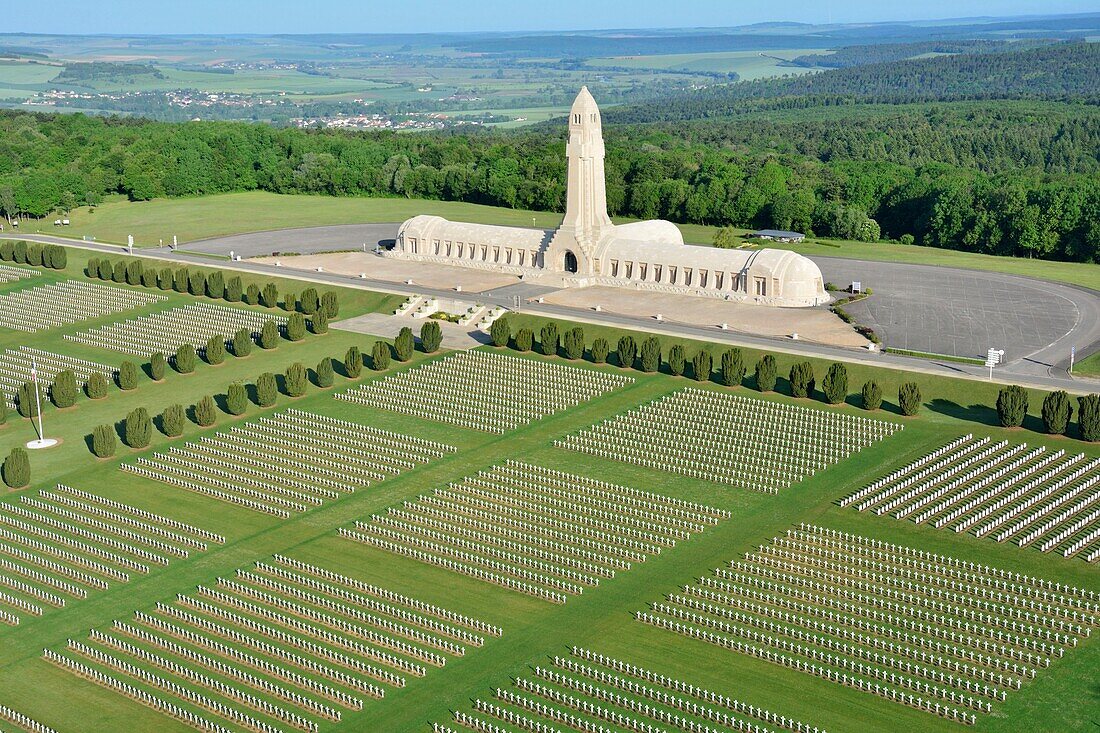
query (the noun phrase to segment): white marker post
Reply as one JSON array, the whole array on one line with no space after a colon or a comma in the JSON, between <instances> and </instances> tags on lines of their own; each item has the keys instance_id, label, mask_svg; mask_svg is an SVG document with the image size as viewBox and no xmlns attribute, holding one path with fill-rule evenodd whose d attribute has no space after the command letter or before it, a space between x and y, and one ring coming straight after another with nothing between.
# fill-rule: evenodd
<instances>
[{"instance_id":1,"label":"white marker post","mask_svg":"<svg viewBox=\"0 0 1100 733\"><path fill-rule=\"evenodd\" d=\"M29 449L40 449L52 447L59 442L55 439L51 439L45 438L43 427L39 385L36 366L36 360L32 357L31 375L35 393L38 422L38 429L39 439L30 441L25 445Z\"/></svg>"},{"instance_id":2,"label":"white marker post","mask_svg":"<svg viewBox=\"0 0 1100 733\"><path fill-rule=\"evenodd\" d=\"M993 367L1000 363L1003 358L1005 351L991 348L987 352L987 357L985 365L989 370L989 380L992 381Z\"/></svg>"},{"instance_id":3,"label":"white marker post","mask_svg":"<svg viewBox=\"0 0 1100 733\"><path fill-rule=\"evenodd\" d=\"M1071 348L1070 362L1068 372L1070 374L1072 374L1075 361L1075 344Z\"/></svg>"}]
</instances>

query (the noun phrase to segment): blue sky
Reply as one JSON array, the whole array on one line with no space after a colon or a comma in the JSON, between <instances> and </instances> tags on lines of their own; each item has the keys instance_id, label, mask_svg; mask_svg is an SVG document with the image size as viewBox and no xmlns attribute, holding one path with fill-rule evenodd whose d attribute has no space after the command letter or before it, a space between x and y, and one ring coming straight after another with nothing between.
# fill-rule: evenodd
<instances>
[{"instance_id":1,"label":"blue sky","mask_svg":"<svg viewBox=\"0 0 1100 733\"><path fill-rule=\"evenodd\" d=\"M110 0L49 0L41 3L20 3L5 15L3 31L53 33L278 33L560 30L614 28L725 26L771 21L848 22L1088 12L1100 10L1097 0L923 0L919 2L892 2L888 0L776 0L772 2L741 0L506 0Z\"/></svg>"}]
</instances>

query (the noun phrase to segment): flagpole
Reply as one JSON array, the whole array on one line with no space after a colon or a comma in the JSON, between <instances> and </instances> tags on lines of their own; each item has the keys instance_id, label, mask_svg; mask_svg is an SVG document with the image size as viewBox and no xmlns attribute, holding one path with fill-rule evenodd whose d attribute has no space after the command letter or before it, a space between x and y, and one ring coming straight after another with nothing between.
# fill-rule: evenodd
<instances>
[{"instance_id":1,"label":"flagpole","mask_svg":"<svg viewBox=\"0 0 1100 733\"><path fill-rule=\"evenodd\" d=\"M39 430L38 431L40 440L45 440L43 427L39 385L36 366L36 360L32 355L32 369L31 373L35 389L36 403Z\"/></svg>"}]
</instances>

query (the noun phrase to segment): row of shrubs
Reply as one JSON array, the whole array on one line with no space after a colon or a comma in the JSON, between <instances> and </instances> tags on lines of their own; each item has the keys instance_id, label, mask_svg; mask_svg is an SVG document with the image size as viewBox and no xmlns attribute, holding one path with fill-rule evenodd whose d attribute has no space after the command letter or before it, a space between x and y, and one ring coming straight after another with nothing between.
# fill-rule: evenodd
<instances>
[{"instance_id":1,"label":"row of shrubs","mask_svg":"<svg viewBox=\"0 0 1100 733\"><path fill-rule=\"evenodd\" d=\"M240 275L227 276L220 270L210 271L180 267L147 268L142 260L134 258L116 260L91 258L87 263L86 276L100 280L176 292L222 300L274 308L280 306L280 292L275 282L268 282L262 289L254 283L244 286ZM320 311L330 320L339 313L339 300L336 291L320 293L315 287L307 287L299 294L289 292L282 294L282 309L312 316Z\"/></svg>"},{"instance_id":2,"label":"row of shrubs","mask_svg":"<svg viewBox=\"0 0 1100 733\"><path fill-rule=\"evenodd\" d=\"M182 434L185 424L190 421L201 427L210 427L216 423L220 407L215 399L208 394L188 409L181 404L170 405L154 421L145 408L140 407L130 412L121 423L122 442L132 449L143 449L150 444L154 426L167 437L177 437ZM234 383L229 385L221 411L233 416L245 414L251 402L261 408L274 406L279 392L279 379L268 371L260 375L253 384ZM311 381L319 388L325 389L334 385L335 371L332 358L325 358L311 371L298 362L290 365L282 376L282 392L292 398L304 395ZM114 456L117 448L116 433L121 432L111 425L100 425L95 428L91 436L91 450L97 457L106 458ZM343 360L344 373L351 380L361 376L365 363L359 347L352 346L346 353ZM372 368L377 371L384 371L390 367L391 347L387 342L378 340L372 350Z\"/></svg>"},{"instance_id":3,"label":"row of shrubs","mask_svg":"<svg viewBox=\"0 0 1100 733\"><path fill-rule=\"evenodd\" d=\"M38 267L44 267L56 270L64 270L67 266L67 251L63 246L51 244L42 245L37 243L22 241L5 241L0 244L0 260Z\"/></svg>"},{"instance_id":4,"label":"row of shrubs","mask_svg":"<svg viewBox=\"0 0 1100 733\"><path fill-rule=\"evenodd\" d=\"M612 355L610 342L600 336L586 349L585 331L579 326L560 333L557 323L549 322L542 326L537 343L532 328L521 328L514 333L506 317L492 323L490 334L493 345L525 352L537 349L542 354L575 360L587 357L594 363L607 363L613 354L619 366L646 372L658 372L664 365L673 376L691 375L696 381L706 382L716 379L720 384L733 387L741 386L748 371L740 348L730 348L723 352L716 368L710 350L701 348L689 358L683 345L675 344L663 355L660 340L653 336L645 338L639 345L632 335L624 335L619 340ZM1056 391L1045 396L1041 415L1044 429L1048 434L1063 435L1067 433L1073 413L1070 395L1064 391ZM1022 427L1028 408L1028 392L1017 384L1001 390L995 407L1002 427ZM1081 440L1100 441L1100 395L1093 394L1078 398L1078 429ZM849 399L848 372L845 364L837 362L830 365L821 382L822 399L829 404L839 404ZM788 375L791 396L798 398L812 397L818 384L812 362L802 361L791 366ZM775 356L765 353L755 364L755 387L762 392L774 391L779 377ZM898 404L901 414L908 416L916 415L923 400L918 384L907 381L899 387ZM878 410L882 403L882 388L876 380L869 380L861 387L859 403L866 410Z\"/></svg>"}]
</instances>

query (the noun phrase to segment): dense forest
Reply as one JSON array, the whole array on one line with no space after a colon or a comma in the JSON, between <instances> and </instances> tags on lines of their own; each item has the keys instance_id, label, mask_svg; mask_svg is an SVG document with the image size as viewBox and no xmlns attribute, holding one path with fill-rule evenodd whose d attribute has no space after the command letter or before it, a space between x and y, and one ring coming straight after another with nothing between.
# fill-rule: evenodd
<instances>
[{"instance_id":1,"label":"dense forest","mask_svg":"<svg viewBox=\"0 0 1100 733\"><path fill-rule=\"evenodd\" d=\"M744 111L747 102L765 100L774 108L843 105L855 102L900 104L927 101L1002 99L1072 99L1094 104L1100 103L1100 43L1063 43L997 53L961 54L856 66L800 76L713 86L693 94L681 95L659 105L640 105L617 110L606 116L617 122L650 122L722 117Z\"/></svg>"},{"instance_id":2,"label":"dense forest","mask_svg":"<svg viewBox=\"0 0 1100 733\"><path fill-rule=\"evenodd\" d=\"M953 146L970 151L965 166L925 158L912 162L869 153L887 137L903 138L912 126L905 116L875 121L865 134L852 133L849 148L822 155L821 123L792 124L783 129L783 146L771 145L766 134L746 135L741 145L715 144L706 139L706 128L612 127L607 130L608 201L612 214L710 224L793 228L820 235L873 240L881 236L935 246L999 254L1088 261L1100 259L1100 177L1095 175L1097 115L1083 118L1079 132L1068 112L1060 124L1075 131L1060 135L1077 147L1064 155L1074 169L1085 168L1092 153L1090 173L1051 173L1056 167L1040 160L1032 167L1020 168L988 142L997 136L988 131L980 144L943 137L940 157L950 157ZM141 120L0 112L0 210L41 217L55 210L98 201L104 194L121 193L135 200L249 190L334 195L399 196L469 201L511 207L561 211L565 184L564 132L559 127L510 133L405 135L392 133L317 132L235 123L160 123ZM983 111L963 112L972 127L995 129L1002 107L989 102ZM924 145L914 138L913 151Z\"/></svg>"}]
</instances>

